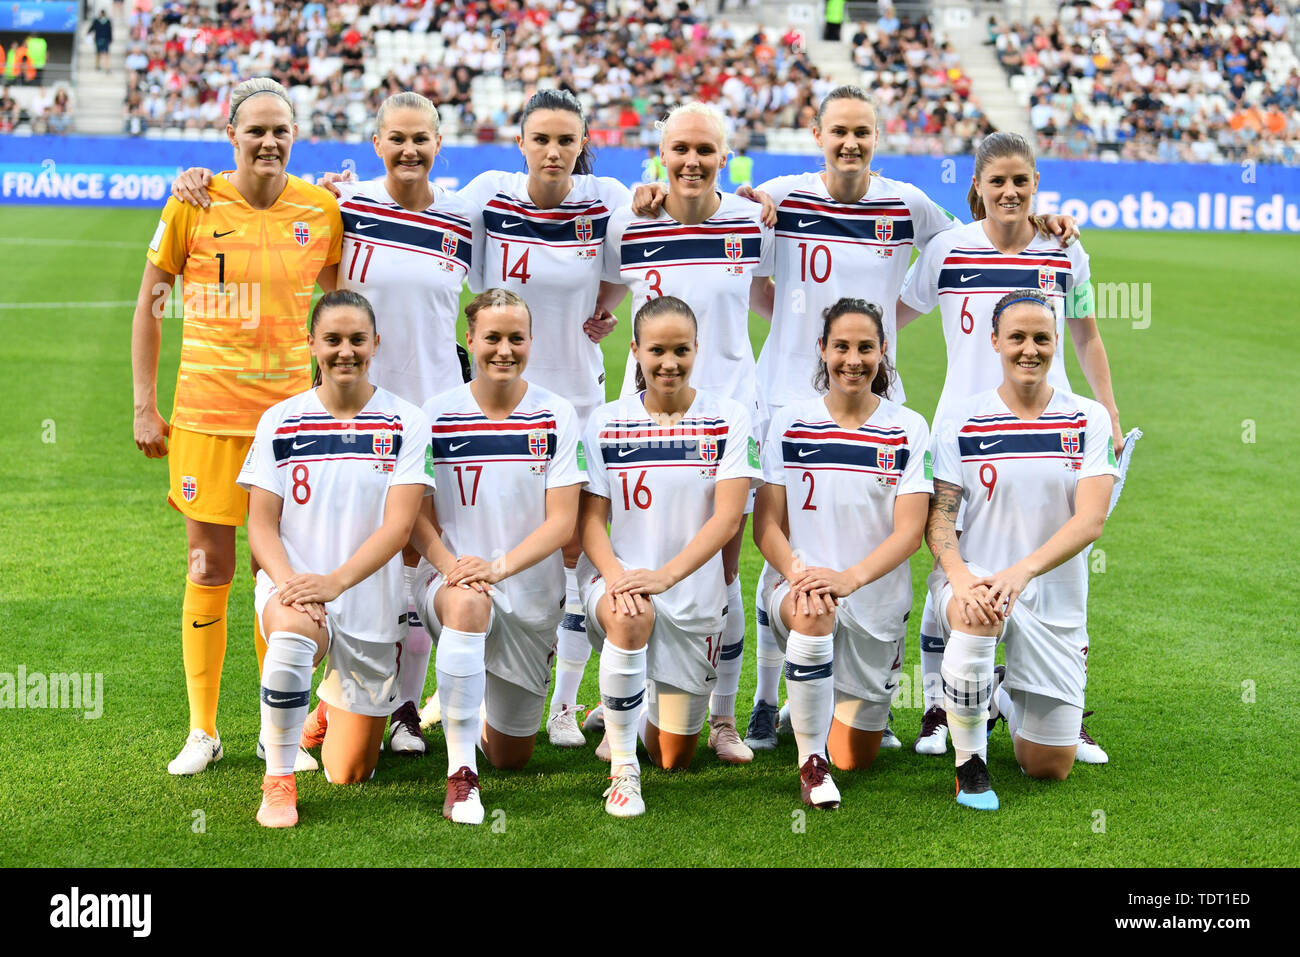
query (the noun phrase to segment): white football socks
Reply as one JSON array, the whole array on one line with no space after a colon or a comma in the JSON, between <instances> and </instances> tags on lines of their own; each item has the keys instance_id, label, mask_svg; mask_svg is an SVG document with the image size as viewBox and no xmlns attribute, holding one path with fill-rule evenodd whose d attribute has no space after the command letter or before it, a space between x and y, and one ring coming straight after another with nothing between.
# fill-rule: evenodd
<instances>
[{"instance_id":1,"label":"white football socks","mask_svg":"<svg viewBox=\"0 0 1300 957\"><path fill-rule=\"evenodd\" d=\"M476 749L479 739L486 680L484 660L485 650L485 633L468 633L445 627L441 631L436 671L448 756L448 776L467 766L477 774Z\"/></svg>"},{"instance_id":2,"label":"white football socks","mask_svg":"<svg viewBox=\"0 0 1300 957\"><path fill-rule=\"evenodd\" d=\"M735 717L735 705L743 662L743 654L745 631L745 613L740 580L738 575L726 588L727 613L724 617L724 629L722 634L716 686L710 697L709 711L712 717Z\"/></svg>"},{"instance_id":3,"label":"white football socks","mask_svg":"<svg viewBox=\"0 0 1300 957\"><path fill-rule=\"evenodd\" d=\"M412 567L404 567L408 595L407 628L406 638L400 643L400 657L399 694L401 703L413 702L418 710L423 704L422 695L426 683L433 645L432 638L422 622L413 596L419 569Z\"/></svg>"},{"instance_id":4,"label":"white football socks","mask_svg":"<svg viewBox=\"0 0 1300 957\"><path fill-rule=\"evenodd\" d=\"M779 705L779 683L784 657L772 633L767 612L763 604L764 585L770 574L770 567L765 563L757 587L755 598L757 678L754 705L764 702L770 705Z\"/></svg>"},{"instance_id":5,"label":"white football socks","mask_svg":"<svg viewBox=\"0 0 1300 957\"><path fill-rule=\"evenodd\" d=\"M268 636L261 682L261 719L260 740L265 750L266 774L276 776L292 774L303 728L308 712L313 659L317 649L316 642L305 636L291 632L277 631Z\"/></svg>"},{"instance_id":6,"label":"white football socks","mask_svg":"<svg viewBox=\"0 0 1300 957\"><path fill-rule=\"evenodd\" d=\"M1000 684L994 695L994 702L1000 715L1005 718L1010 736L1013 740L1018 732L1019 721L1017 712L1013 700L1004 686Z\"/></svg>"},{"instance_id":7,"label":"white football socks","mask_svg":"<svg viewBox=\"0 0 1300 957\"><path fill-rule=\"evenodd\" d=\"M600 655L599 681L611 758L611 768L616 769L624 765L639 766L636 754L636 738L646 690L646 651L644 647L634 651L621 648L606 639Z\"/></svg>"},{"instance_id":8,"label":"white football socks","mask_svg":"<svg viewBox=\"0 0 1300 957\"><path fill-rule=\"evenodd\" d=\"M927 590L920 626L920 636L922 675L925 704L926 709L944 706L941 670L944 648L941 628L933 607L933 600Z\"/></svg>"},{"instance_id":9,"label":"white football socks","mask_svg":"<svg viewBox=\"0 0 1300 957\"><path fill-rule=\"evenodd\" d=\"M791 723L798 750L798 766L802 766L809 756L816 754L826 757L827 740L834 708L833 661L833 635L811 636L792 630L787 641L785 673Z\"/></svg>"},{"instance_id":10,"label":"white football socks","mask_svg":"<svg viewBox=\"0 0 1300 957\"><path fill-rule=\"evenodd\" d=\"M566 594L564 616L556 631L557 638L555 687L550 706L550 714L556 714L564 704L572 709L576 706L578 692L587 662L591 654L591 645L586 634L584 609L579 596L575 569L565 568Z\"/></svg>"},{"instance_id":11,"label":"white football socks","mask_svg":"<svg viewBox=\"0 0 1300 957\"><path fill-rule=\"evenodd\" d=\"M993 636L979 636L953 629L947 642L941 668L949 730L956 755L956 766L962 765L974 755L987 759L987 725L997 638Z\"/></svg>"}]
</instances>

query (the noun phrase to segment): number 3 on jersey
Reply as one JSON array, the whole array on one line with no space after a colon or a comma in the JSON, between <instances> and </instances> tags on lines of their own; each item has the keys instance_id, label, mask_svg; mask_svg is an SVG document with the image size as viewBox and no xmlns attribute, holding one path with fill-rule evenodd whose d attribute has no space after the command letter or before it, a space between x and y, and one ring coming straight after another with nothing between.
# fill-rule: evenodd
<instances>
[{"instance_id":1,"label":"number 3 on jersey","mask_svg":"<svg viewBox=\"0 0 1300 957\"><path fill-rule=\"evenodd\" d=\"M509 255L510 244L503 242L501 246L502 252L502 282L508 282L510 278L518 279L521 284L526 284L531 277L528 271L528 263L529 249L525 248L522 254L516 260L512 268L509 263L510 253Z\"/></svg>"}]
</instances>

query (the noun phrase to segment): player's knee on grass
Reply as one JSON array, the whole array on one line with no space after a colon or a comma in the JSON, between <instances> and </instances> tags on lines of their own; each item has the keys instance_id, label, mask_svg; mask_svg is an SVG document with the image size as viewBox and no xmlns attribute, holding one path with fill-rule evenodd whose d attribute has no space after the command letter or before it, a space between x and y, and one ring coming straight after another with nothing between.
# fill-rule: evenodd
<instances>
[{"instance_id":1,"label":"player's knee on grass","mask_svg":"<svg viewBox=\"0 0 1300 957\"><path fill-rule=\"evenodd\" d=\"M889 702L874 702L850 696L837 691L834 715L827 741L828 755L832 764L840 770L864 770L870 767L878 756L884 728L888 722Z\"/></svg>"},{"instance_id":2,"label":"player's knee on grass","mask_svg":"<svg viewBox=\"0 0 1300 957\"><path fill-rule=\"evenodd\" d=\"M524 768L530 760L534 750L536 735L521 737L509 735L497 730L489 723L485 722L483 731L482 748L484 754L495 769L502 770L518 770Z\"/></svg>"},{"instance_id":3,"label":"player's knee on grass","mask_svg":"<svg viewBox=\"0 0 1300 957\"><path fill-rule=\"evenodd\" d=\"M699 734L689 735L679 735L660 730L653 722L647 722L645 734L645 743L647 752L655 766L663 770L684 770L689 768L697 748Z\"/></svg>"},{"instance_id":4,"label":"player's knee on grass","mask_svg":"<svg viewBox=\"0 0 1300 957\"><path fill-rule=\"evenodd\" d=\"M1014 741L1016 757L1027 776L1045 780L1065 780L1074 765L1082 718L1082 707L1052 697L1012 688L1009 693L1016 710L1018 727Z\"/></svg>"},{"instance_id":5,"label":"player's knee on grass","mask_svg":"<svg viewBox=\"0 0 1300 957\"><path fill-rule=\"evenodd\" d=\"M647 750L656 766L666 770L681 770L689 767L696 751L701 729L708 711L709 696L692 694L682 689L656 681L648 681L646 698L647 716L645 739Z\"/></svg>"},{"instance_id":6,"label":"player's knee on grass","mask_svg":"<svg viewBox=\"0 0 1300 957\"><path fill-rule=\"evenodd\" d=\"M485 633L488 629L491 620L492 604L491 597L473 588L451 587L443 584L435 597L435 610L439 621L444 627L472 634Z\"/></svg>"},{"instance_id":7,"label":"player's knee on grass","mask_svg":"<svg viewBox=\"0 0 1300 957\"><path fill-rule=\"evenodd\" d=\"M482 749L489 762L497 769L510 770L523 768L531 758L539 725L545 710L545 694L535 694L529 690L506 680L488 671L485 680L484 707L486 714L482 736Z\"/></svg>"},{"instance_id":8,"label":"player's knee on grass","mask_svg":"<svg viewBox=\"0 0 1300 957\"><path fill-rule=\"evenodd\" d=\"M328 725L321 753L322 762L328 781L336 785L361 783L369 780L373 775L378 760L379 748L387 721L387 717L374 717L355 714L336 707L330 707Z\"/></svg>"},{"instance_id":9,"label":"player's knee on grass","mask_svg":"<svg viewBox=\"0 0 1300 957\"><path fill-rule=\"evenodd\" d=\"M1036 779L1062 781L1067 778L1075 762L1075 754L1077 746L1047 746L1028 741L1018 735L1014 740L1015 753L1018 763L1027 775Z\"/></svg>"}]
</instances>

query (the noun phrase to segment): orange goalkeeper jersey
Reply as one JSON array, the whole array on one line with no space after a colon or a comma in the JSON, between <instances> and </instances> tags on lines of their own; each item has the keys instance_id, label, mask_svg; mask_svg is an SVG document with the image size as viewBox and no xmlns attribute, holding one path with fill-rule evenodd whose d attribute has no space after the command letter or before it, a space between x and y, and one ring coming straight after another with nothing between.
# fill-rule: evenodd
<instances>
[{"instance_id":1,"label":"orange goalkeeper jersey","mask_svg":"<svg viewBox=\"0 0 1300 957\"><path fill-rule=\"evenodd\" d=\"M260 415L272 405L310 387L310 355L305 339L315 282L322 268L340 261L343 228L336 200L325 190L293 176L273 206L265 211L252 208L223 175L216 175L209 186L211 206L201 209L169 199L148 252L150 262L181 279L179 291L184 307L183 339L171 425L196 432L219 435L254 435Z\"/></svg>"}]
</instances>

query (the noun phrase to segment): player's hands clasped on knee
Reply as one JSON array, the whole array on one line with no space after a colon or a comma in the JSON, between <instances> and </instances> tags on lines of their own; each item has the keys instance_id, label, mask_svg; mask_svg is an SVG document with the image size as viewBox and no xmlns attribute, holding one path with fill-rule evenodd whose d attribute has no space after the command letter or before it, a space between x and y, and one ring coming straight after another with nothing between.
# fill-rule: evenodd
<instances>
[{"instance_id":1,"label":"player's hands clasped on knee","mask_svg":"<svg viewBox=\"0 0 1300 957\"><path fill-rule=\"evenodd\" d=\"M609 585L609 590L614 593L633 593L637 595L650 595L659 594L671 588L676 582L661 569L652 570L646 569L632 569L625 572L620 578Z\"/></svg>"},{"instance_id":2,"label":"player's hands clasped on knee","mask_svg":"<svg viewBox=\"0 0 1300 957\"><path fill-rule=\"evenodd\" d=\"M321 575L304 572L293 574L279 590L282 604L302 604L315 603L324 604L337 598L344 590L332 575Z\"/></svg>"},{"instance_id":3,"label":"player's hands clasped on knee","mask_svg":"<svg viewBox=\"0 0 1300 957\"><path fill-rule=\"evenodd\" d=\"M1027 586L1034 575L1021 564L1017 564L994 574L992 577L988 592L993 607L1003 619L1010 617L1015 602Z\"/></svg>"},{"instance_id":4,"label":"player's hands clasped on knee","mask_svg":"<svg viewBox=\"0 0 1300 957\"><path fill-rule=\"evenodd\" d=\"M953 589L953 598L965 624L969 626L975 624L990 626L996 625L1002 618L996 608L991 596L992 578L968 575L963 578L949 579Z\"/></svg>"}]
</instances>

